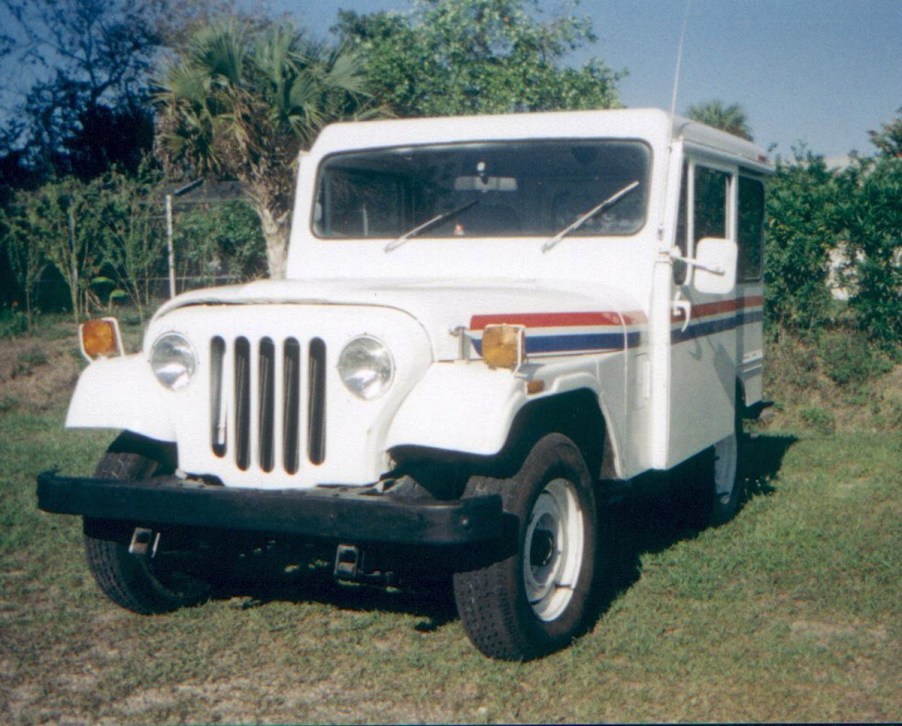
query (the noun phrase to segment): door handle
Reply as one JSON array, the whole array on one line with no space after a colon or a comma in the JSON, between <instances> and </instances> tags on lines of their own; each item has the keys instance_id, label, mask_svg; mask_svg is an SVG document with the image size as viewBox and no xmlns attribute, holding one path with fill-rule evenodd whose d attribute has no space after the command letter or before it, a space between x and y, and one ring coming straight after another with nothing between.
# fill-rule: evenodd
<instances>
[{"instance_id":1,"label":"door handle","mask_svg":"<svg viewBox=\"0 0 902 726\"><path fill-rule=\"evenodd\" d=\"M682 314L684 320L681 328L681 332L685 332L689 324L691 317L692 303L688 300L677 299L672 301L672 308L673 312Z\"/></svg>"}]
</instances>

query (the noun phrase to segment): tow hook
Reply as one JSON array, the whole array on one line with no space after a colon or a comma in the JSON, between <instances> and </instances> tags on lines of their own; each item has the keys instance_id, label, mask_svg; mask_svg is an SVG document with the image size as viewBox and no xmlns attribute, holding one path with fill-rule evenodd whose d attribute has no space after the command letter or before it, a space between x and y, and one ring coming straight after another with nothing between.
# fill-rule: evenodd
<instances>
[{"instance_id":1,"label":"tow hook","mask_svg":"<svg viewBox=\"0 0 902 726\"><path fill-rule=\"evenodd\" d=\"M158 546L160 538L160 533L149 529L138 527L134 530L128 550L131 555L142 557L148 556L148 551L151 559L155 556Z\"/></svg>"},{"instance_id":2,"label":"tow hook","mask_svg":"<svg viewBox=\"0 0 902 726\"><path fill-rule=\"evenodd\" d=\"M392 584L395 580L395 573L389 571L373 570L366 570L364 553L357 545L339 544L337 548L333 572L335 579L343 581L360 582L386 586Z\"/></svg>"}]
</instances>

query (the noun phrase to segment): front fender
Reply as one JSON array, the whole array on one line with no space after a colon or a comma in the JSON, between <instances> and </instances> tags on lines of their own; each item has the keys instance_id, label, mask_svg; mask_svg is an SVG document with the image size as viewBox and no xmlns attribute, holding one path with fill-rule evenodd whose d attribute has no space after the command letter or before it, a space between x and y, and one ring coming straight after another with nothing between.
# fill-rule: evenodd
<instances>
[{"instance_id":1,"label":"front fender","mask_svg":"<svg viewBox=\"0 0 902 726\"><path fill-rule=\"evenodd\" d=\"M402 446L420 446L490 456L500 451L504 445L513 419L526 400L525 382L507 370L490 370L480 363L455 362L434 364L400 407L389 429L386 441L386 449Z\"/></svg>"},{"instance_id":2,"label":"front fender","mask_svg":"<svg viewBox=\"0 0 902 726\"><path fill-rule=\"evenodd\" d=\"M66 424L70 428L104 428L129 430L162 441L172 441L176 439L174 426L162 400L163 390L152 374L146 361L140 354L108 359L100 359L93 362L81 373L69 407Z\"/></svg>"}]
</instances>

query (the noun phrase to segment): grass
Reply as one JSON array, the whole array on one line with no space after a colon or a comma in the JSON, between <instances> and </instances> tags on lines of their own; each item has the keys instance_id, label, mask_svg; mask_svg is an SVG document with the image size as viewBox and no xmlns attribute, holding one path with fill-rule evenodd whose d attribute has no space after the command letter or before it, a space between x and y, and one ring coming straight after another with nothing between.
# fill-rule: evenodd
<instances>
[{"instance_id":1,"label":"grass","mask_svg":"<svg viewBox=\"0 0 902 726\"><path fill-rule=\"evenodd\" d=\"M612 596L600 599L594 629L567 650L525 665L485 660L469 645L445 588L413 592L337 586L308 575L270 586L228 590L206 605L159 617L140 617L117 608L99 594L82 559L79 524L74 518L46 515L35 509L34 474L56 465L71 473L89 473L110 438L102 432L63 432L64 405L36 412L17 407L0 413L0 721L6 723L349 722L850 721L897 721L902 717L899 574L902 569L902 507L900 501L902 438L898 431L844 431L828 436L801 427L762 431L751 440L747 459L751 495L736 520L717 529L693 530L667 502L639 495L614 507Z\"/></svg>"}]
</instances>

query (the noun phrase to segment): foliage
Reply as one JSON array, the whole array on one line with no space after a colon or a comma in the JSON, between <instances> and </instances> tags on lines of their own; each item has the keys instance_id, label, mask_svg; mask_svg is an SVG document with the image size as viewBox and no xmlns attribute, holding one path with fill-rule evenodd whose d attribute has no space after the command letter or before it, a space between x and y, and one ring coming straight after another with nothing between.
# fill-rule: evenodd
<instances>
[{"instance_id":1,"label":"foliage","mask_svg":"<svg viewBox=\"0 0 902 726\"><path fill-rule=\"evenodd\" d=\"M19 191L8 208L0 209L0 226L4 231L5 246L11 270L17 284L25 299L25 317L29 328L33 320L35 290L42 273L49 264L41 244L40 231L43 223L38 206L33 203L33 196L30 192Z\"/></svg>"},{"instance_id":2,"label":"foliage","mask_svg":"<svg viewBox=\"0 0 902 726\"><path fill-rule=\"evenodd\" d=\"M162 149L171 165L185 164L196 174L212 174L241 181L263 225L270 274L275 278L284 277L290 214L292 209L295 161L298 151L310 144L323 124L363 113L366 108L361 67L356 54L315 44L290 25L270 25L261 29L234 20L201 29L175 61L167 67L160 82L159 103Z\"/></svg>"},{"instance_id":3,"label":"foliage","mask_svg":"<svg viewBox=\"0 0 902 726\"><path fill-rule=\"evenodd\" d=\"M538 3L532 0L416 0L412 14L380 13L362 16L350 11L340 11L337 29L341 38L364 53L369 86L375 97L397 116L428 116L609 107L618 106L617 83L620 77L595 58L579 68L562 66L567 53L596 40L588 20L571 16L544 22L537 21Z\"/></svg>"},{"instance_id":4,"label":"foliage","mask_svg":"<svg viewBox=\"0 0 902 726\"><path fill-rule=\"evenodd\" d=\"M152 116L147 104L147 74L159 45L154 19L167 2L130 3L118 0L3 0L3 7L17 40L4 62L8 70L24 65L35 79L28 90L20 90L14 116L18 120L16 140L24 147L23 165L41 170L43 174L74 175L86 179L96 176L116 164L134 170L152 141Z\"/></svg>"},{"instance_id":5,"label":"foliage","mask_svg":"<svg viewBox=\"0 0 902 726\"><path fill-rule=\"evenodd\" d=\"M828 321L831 296L826 284L829 268L829 251L839 240L836 224L837 189L834 174L827 168L823 159L803 149L796 149L794 161L778 161L775 175L768 181L765 280L768 296L766 319L770 325L797 330L809 330Z\"/></svg>"},{"instance_id":6,"label":"foliage","mask_svg":"<svg viewBox=\"0 0 902 726\"><path fill-rule=\"evenodd\" d=\"M892 368L892 363L869 343L868 339L860 333L841 329L823 333L818 342L817 350L825 369L826 375L838 385L861 384L869 379L889 372Z\"/></svg>"},{"instance_id":7,"label":"foliage","mask_svg":"<svg viewBox=\"0 0 902 726\"><path fill-rule=\"evenodd\" d=\"M881 130L877 131L869 131L869 136L871 141L877 148L880 156L902 158L902 106L896 112L897 116L893 121L882 125Z\"/></svg>"},{"instance_id":8,"label":"foliage","mask_svg":"<svg viewBox=\"0 0 902 726\"><path fill-rule=\"evenodd\" d=\"M139 317L144 320L153 301L154 283L153 279L165 254L165 238L160 216L162 206L159 173L154 171L146 159L135 175L131 176L115 170L102 178L97 208L92 213L104 220L104 231L97 239L97 252L102 262L101 271L105 273L101 280L113 286L111 296L127 298L137 309Z\"/></svg>"},{"instance_id":9,"label":"foliage","mask_svg":"<svg viewBox=\"0 0 902 726\"><path fill-rule=\"evenodd\" d=\"M15 307L5 307L0 307L0 339L20 335L28 330L29 326L29 320L26 314L22 313Z\"/></svg>"},{"instance_id":10,"label":"foliage","mask_svg":"<svg viewBox=\"0 0 902 726\"><path fill-rule=\"evenodd\" d=\"M851 292L850 303L860 326L873 339L890 346L902 342L902 203L902 157L883 156L869 159L858 159L838 177L838 211L845 236L843 248L848 264L845 280Z\"/></svg>"},{"instance_id":11,"label":"foliage","mask_svg":"<svg viewBox=\"0 0 902 726\"><path fill-rule=\"evenodd\" d=\"M690 106L686 113L687 117L693 120L727 132L747 140L753 140L745 112L738 103L726 106L718 99Z\"/></svg>"},{"instance_id":12,"label":"foliage","mask_svg":"<svg viewBox=\"0 0 902 726\"><path fill-rule=\"evenodd\" d=\"M259 220L251 207L244 201L233 201L224 203L200 205L178 214L174 242L184 271L199 279L199 284L206 286L215 284L221 280L243 281L264 276L266 272L265 244L260 227Z\"/></svg>"},{"instance_id":13,"label":"foliage","mask_svg":"<svg viewBox=\"0 0 902 726\"><path fill-rule=\"evenodd\" d=\"M65 281L69 289L71 306L76 322L80 321L95 294L91 286L101 267L97 242L103 236L105 223L97 211L100 207L100 185L96 182L82 182L70 176L58 182L47 183L35 192L21 191L17 194L12 214L8 216L10 255L30 305L34 285L43 267L48 263L54 267Z\"/></svg>"}]
</instances>

